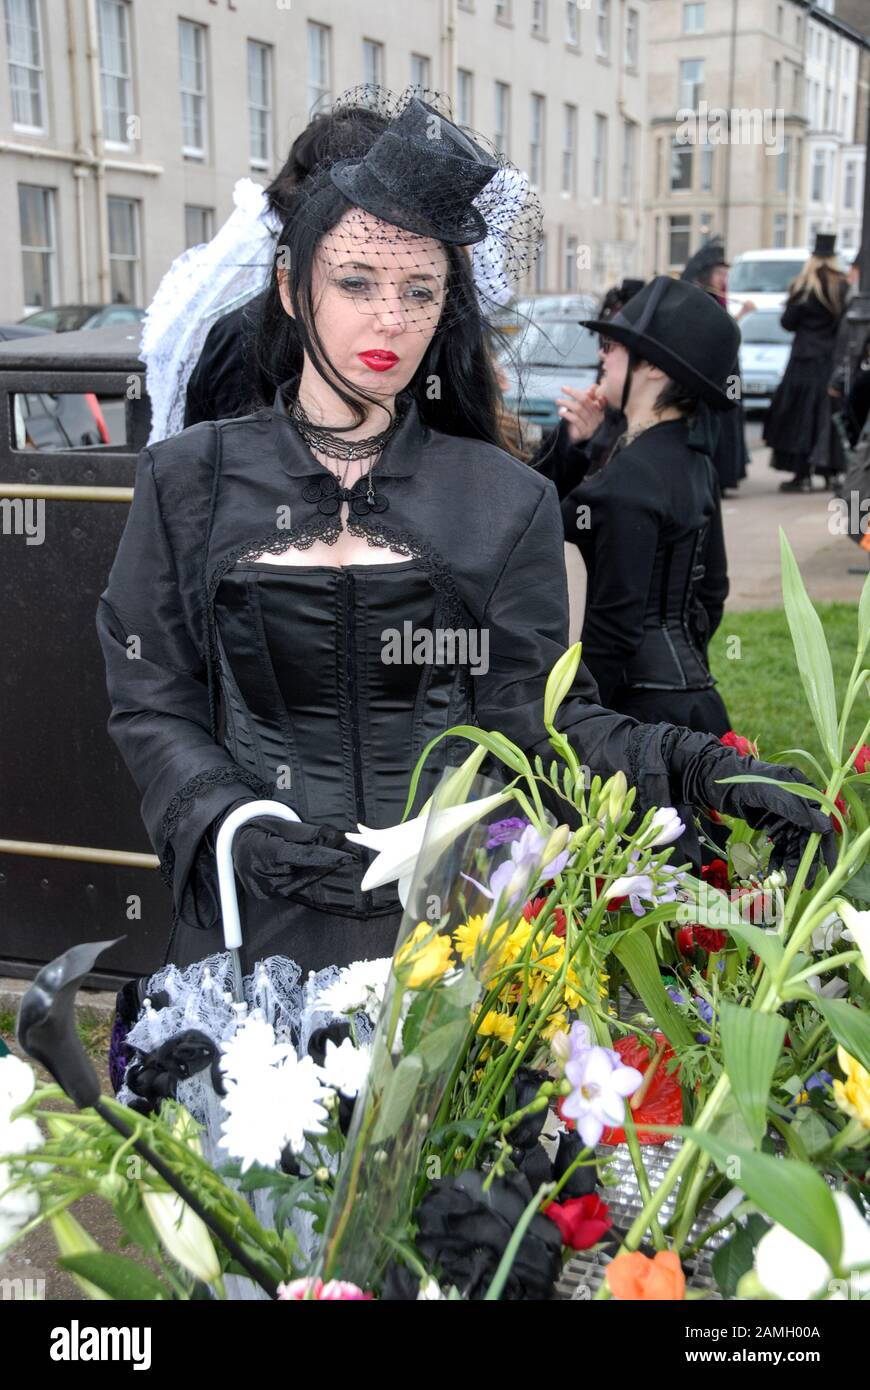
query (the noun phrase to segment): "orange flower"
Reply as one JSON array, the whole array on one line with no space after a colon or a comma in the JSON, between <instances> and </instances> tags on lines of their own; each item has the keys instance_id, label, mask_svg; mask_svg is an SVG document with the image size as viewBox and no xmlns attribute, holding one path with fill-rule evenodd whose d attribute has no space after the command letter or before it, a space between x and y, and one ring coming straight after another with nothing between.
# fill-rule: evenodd
<instances>
[{"instance_id":1,"label":"orange flower","mask_svg":"<svg viewBox=\"0 0 870 1390\"><path fill-rule=\"evenodd\" d=\"M657 1252L652 1259L639 1252L617 1254L607 1267L606 1277L611 1293L616 1299L626 1301L681 1301L685 1294L685 1279L677 1253L671 1250Z\"/></svg>"}]
</instances>

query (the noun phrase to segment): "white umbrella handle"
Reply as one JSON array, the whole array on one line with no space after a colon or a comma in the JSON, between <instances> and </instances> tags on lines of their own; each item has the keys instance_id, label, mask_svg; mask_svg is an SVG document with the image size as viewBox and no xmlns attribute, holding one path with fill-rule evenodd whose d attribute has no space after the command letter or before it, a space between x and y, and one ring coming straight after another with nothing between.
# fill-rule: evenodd
<instances>
[{"instance_id":1,"label":"white umbrella handle","mask_svg":"<svg viewBox=\"0 0 870 1390\"><path fill-rule=\"evenodd\" d=\"M234 865L232 858L232 842L237 830L251 819L262 816L272 816L297 822L301 819L293 809L275 800L262 799L246 803L232 811L221 824L216 841L216 855L218 882L225 946L228 951L241 949L242 939Z\"/></svg>"}]
</instances>

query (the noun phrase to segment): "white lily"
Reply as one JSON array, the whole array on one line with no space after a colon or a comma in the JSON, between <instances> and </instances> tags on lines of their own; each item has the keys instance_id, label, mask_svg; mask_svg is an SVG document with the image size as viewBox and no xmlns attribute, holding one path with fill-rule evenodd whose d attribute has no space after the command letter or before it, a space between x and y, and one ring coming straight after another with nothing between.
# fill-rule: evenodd
<instances>
[{"instance_id":1,"label":"white lily","mask_svg":"<svg viewBox=\"0 0 870 1390\"><path fill-rule=\"evenodd\" d=\"M145 1190L142 1195L143 1203L156 1233L172 1258L196 1278L210 1284L220 1277L220 1265L208 1228L195 1211L176 1193Z\"/></svg>"},{"instance_id":2,"label":"white lily","mask_svg":"<svg viewBox=\"0 0 870 1390\"><path fill-rule=\"evenodd\" d=\"M760 1239L755 1252L755 1273L762 1287L769 1293L780 1299L804 1301L827 1292L836 1300L844 1297L838 1280L833 1288L833 1274L825 1259L815 1250L777 1223ZM852 1200L844 1192L835 1192L833 1196L839 1215L843 1241L840 1264L845 1271L870 1263L870 1228ZM856 1290L863 1296L870 1288L870 1270L855 1274Z\"/></svg>"},{"instance_id":3,"label":"white lily","mask_svg":"<svg viewBox=\"0 0 870 1390\"><path fill-rule=\"evenodd\" d=\"M367 891L398 880L398 896L404 908L407 904L412 879L425 838L429 849L438 854L448 847L453 841L489 812L513 799L513 792L504 791L476 800L439 808L430 829L431 801L417 817L394 826L378 829L360 825L357 832L349 832L345 838L377 851L377 856L362 879L361 889Z\"/></svg>"},{"instance_id":4,"label":"white lily","mask_svg":"<svg viewBox=\"0 0 870 1390\"><path fill-rule=\"evenodd\" d=\"M857 945L861 952L860 967L866 978L870 979L870 910L859 911L850 903L843 899L838 899L838 911L848 930L845 935Z\"/></svg>"}]
</instances>

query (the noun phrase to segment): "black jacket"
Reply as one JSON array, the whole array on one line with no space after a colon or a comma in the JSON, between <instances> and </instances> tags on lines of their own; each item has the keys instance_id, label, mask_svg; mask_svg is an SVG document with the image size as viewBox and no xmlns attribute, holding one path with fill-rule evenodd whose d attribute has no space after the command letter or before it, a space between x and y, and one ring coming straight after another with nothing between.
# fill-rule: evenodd
<instances>
[{"instance_id":1,"label":"black jacket","mask_svg":"<svg viewBox=\"0 0 870 1390\"><path fill-rule=\"evenodd\" d=\"M215 872L199 851L214 820L240 797L271 796L345 829L394 823L397 784L406 785L421 745L435 733L463 720L501 731L526 750L551 755L543 730L542 703L547 674L566 646L568 613L562 527L556 490L533 470L486 443L444 435L424 426L413 404L374 468L377 512L354 490L352 530L419 562L438 601L438 621L486 631L489 667L472 676L466 666L436 671L434 664L396 667L394 688L374 665L381 650L383 612L336 572L333 598L308 604L306 614L320 622L294 649L292 636L276 656L262 590L240 622L224 582L257 555L337 534L332 474L306 450L278 393L273 407L239 419L199 425L141 451L134 500L97 617L112 710L108 727L141 791L143 819L173 890L177 914L196 916L196 876ZM582 666L557 720L590 768L606 776L621 768L637 787L640 806L681 804L698 795L698 781L717 740L662 725L646 726L601 708L594 680ZM445 765L471 750L463 739L448 751L443 739L419 788L418 807ZM399 906L394 894L349 904L345 887L319 904L367 914ZM339 733L325 749L314 714L331 710ZM321 774L334 779L331 802L315 787ZM290 788L275 774L278 767L293 769ZM408 599L412 617L422 596L418 585ZM293 624L302 621L293 602L287 611ZM345 815L337 814L335 796L344 796Z\"/></svg>"},{"instance_id":2,"label":"black jacket","mask_svg":"<svg viewBox=\"0 0 870 1390\"><path fill-rule=\"evenodd\" d=\"M729 588L717 475L708 457L688 446L688 425L681 419L654 425L563 496L562 511L566 538L580 547L589 577L582 635L583 657L598 684L602 700L607 703L618 689L703 690L715 684L706 664L707 641L719 624Z\"/></svg>"}]
</instances>

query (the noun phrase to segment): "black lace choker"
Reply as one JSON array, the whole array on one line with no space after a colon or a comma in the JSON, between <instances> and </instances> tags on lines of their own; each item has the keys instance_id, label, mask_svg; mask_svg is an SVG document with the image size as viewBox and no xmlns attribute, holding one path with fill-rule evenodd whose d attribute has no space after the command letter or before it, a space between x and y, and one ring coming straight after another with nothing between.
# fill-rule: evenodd
<instances>
[{"instance_id":1,"label":"black lace choker","mask_svg":"<svg viewBox=\"0 0 870 1390\"><path fill-rule=\"evenodd\" d=\"M311 421L297 399L294 403L289 418L311 451L342 461L351 461L368 458L380 453L395 432L400 422L398 411L389 426L380 433L360 439L348 440L331 428L317 425Z\"/></svg>"}]
</instances>

